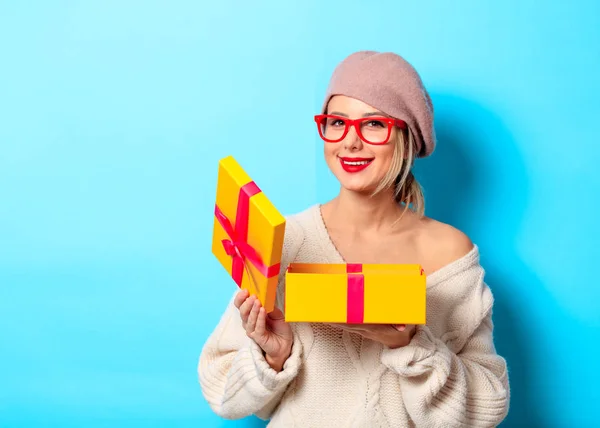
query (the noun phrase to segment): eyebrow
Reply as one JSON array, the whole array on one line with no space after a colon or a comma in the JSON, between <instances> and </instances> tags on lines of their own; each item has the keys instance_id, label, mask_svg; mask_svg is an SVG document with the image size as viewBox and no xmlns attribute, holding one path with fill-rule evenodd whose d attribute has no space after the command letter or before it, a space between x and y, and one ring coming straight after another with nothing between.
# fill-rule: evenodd
<instances>
[{"instance_id":1,"label":"eyebrow","mask_svg":"<svg viewBox=\"0 0 600 428\"><path fill-rule=\"evenodd\" d=\"M381 112L370 112L363 114L362 118L363 117L368 117L377 116L384 117L388 117L388 116ZM348 115L344 113L334 111L327 114L334 115L348 117Z\"/></svg>"}]
</instances>

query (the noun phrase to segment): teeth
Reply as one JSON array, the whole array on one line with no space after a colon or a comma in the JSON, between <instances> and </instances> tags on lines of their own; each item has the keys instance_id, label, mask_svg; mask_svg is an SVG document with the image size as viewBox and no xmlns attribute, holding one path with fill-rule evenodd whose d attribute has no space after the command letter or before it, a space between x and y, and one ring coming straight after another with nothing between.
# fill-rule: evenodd
<instances>
[{"instance_id":1,"label":"teeth","mask_svg":"<svg viewBox=\"0 0 600 428\"><path fill-rule=\"evenodd\" d=\"M342 161L345 163L343 164L355 166L364 165L370 162L370 160L368 161Z\"/></svg>"}]
</instances>

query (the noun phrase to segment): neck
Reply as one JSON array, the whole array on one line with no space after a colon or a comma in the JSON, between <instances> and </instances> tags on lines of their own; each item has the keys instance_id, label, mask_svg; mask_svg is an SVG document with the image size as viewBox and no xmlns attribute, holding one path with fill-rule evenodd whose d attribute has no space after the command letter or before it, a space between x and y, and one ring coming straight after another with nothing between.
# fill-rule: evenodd
<instances>
[{"instance_id":1,"label":"neck","mask_svg":"<svg viewBox=\"0 0 600 428\"><path fill-rule=\"evenodd\" d=\"M394 198L393 190L385 191L373 196L366 194L356 192L348 191L342 188L338 196L329 202L328 213L330 218L337 224L343 224L350 229L360 231L375 231L396 226L404 208L396 202Z\"/></svg>"}]
</instances>

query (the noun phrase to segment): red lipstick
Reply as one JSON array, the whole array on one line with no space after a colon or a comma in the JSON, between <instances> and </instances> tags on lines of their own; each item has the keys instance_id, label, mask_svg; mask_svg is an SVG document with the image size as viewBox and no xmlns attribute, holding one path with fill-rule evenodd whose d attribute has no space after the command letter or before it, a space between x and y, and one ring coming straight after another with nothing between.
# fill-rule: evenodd
<instances>
[{"instance_id":1,"label":"red lipstick","mask_svg":"<svg viewBox=\"0 0 600 428\"><path fill-rule=\"evenodd\" d=\"M370 165L374 158L361 158L339 157L341 165L344 170L349 173L356 173L362 171Z\"/></svg>"}]
</instances>

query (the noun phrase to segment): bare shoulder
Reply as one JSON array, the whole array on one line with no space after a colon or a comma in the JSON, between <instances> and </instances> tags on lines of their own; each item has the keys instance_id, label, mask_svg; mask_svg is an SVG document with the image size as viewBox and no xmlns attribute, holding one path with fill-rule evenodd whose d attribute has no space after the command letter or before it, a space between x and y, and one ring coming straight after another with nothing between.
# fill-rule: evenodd
<instances>
[{"instance_id":1,"label":"bare shoulder","mask_svg":"<svg viewBox=\"0 0 600 428\"><path fill-rule=\"evenodd\" d=\"M473 249L474 245L470 238L462 231L448 224L429 218L423 218L420 222L418 237L418 243L419 251L423 256L425 270L431 272L435 271L463 257Z\"/></svg>"}]
</instances>

